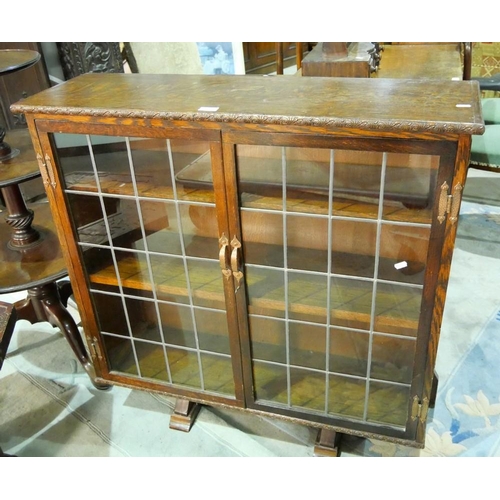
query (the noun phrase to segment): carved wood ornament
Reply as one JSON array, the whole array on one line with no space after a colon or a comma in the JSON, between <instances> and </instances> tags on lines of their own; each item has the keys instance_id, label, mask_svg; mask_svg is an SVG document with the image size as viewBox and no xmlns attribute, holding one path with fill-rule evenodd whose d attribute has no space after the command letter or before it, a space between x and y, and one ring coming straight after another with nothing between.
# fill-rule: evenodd
<instances>
[{"instance_id":1,"label":"carved wood ornament","mask_svg":"<svg viewBox=\"0 0 500 500\"><path fill-rule=\"evenodd\" d=\"M58 51L64 75L66 79L70 79L81 74L88 73L123 73L123 64L119 46L119 42L57 42Z\"/></svg>"}]
</instances>

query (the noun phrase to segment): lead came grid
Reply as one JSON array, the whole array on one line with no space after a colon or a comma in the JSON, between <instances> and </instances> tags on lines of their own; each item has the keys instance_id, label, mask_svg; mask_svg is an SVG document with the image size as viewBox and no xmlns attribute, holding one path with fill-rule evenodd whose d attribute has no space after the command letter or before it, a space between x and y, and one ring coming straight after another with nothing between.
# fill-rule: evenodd
<instances>
[{"instance_id":1,"label":"lead came grid","mask_svg":"<svg viewBox=\"0 0 500 500\"><path fill-rule=\"evenodd\" d=\"M396 286L409 291L414 290L419 298L423 289L421 284L394 281L380 278L378 274L379 269L382 228L387 226L431 229L431 224L427 223L384 219L384 191L387 166L387 153L383 154L380 169L380 185L376 219L367 219L363 217L352 217L333 214L333 195L335 164L335 151L330 149L330 162L328 194L328 214L289 212L287 208L287 165L286 148L283 146L281 155L282 183L283 266L263 265L255 263L245 263L248 285L251 288L260 270L267 273L271 270L283 272L283 292L284 308L282 316L269 316L263 312L254 312L250 296L250 318L271 320L284 323L285 360L284 366L279 362L254 356L254 366L258 369L263 363L267 366L284 367L286 376L286 401L281 398L271 400L260 398L257 390L256 397L258 401L273 405L293 407L292 386L293 371L303 371L305 367L291 363L290 324L317 327L319 323L309 322L305 319L289 318L292 306L290 299L290 278L298 274L299 270L288 266L288 250L287 217L292 213L294 217L303 217L306 224L309 218L327 220L328 255L326 273L300 269L301 275L324 277L326 281L325 336L325 371L307 367L307 372L323 376L325 385L323 411L314 408L314 413L331 414L330 387L331 375L338 375L346 379L357 380L364 384L363 408L360 417L363 421L371 420L369 415L371 389L392 387L397 390L409 391L410 384L392 380L383 380L371 375L375 334L379 343L383 343L387 339L415 345L414 339L391 331L387 333L376 329L376 317L383 315L385 311L377 311L378 285L386 287ZM339 328L332 320L332 278L337 278L371 285L371 302L369 308L369 330L362 330L346 326L340 327L345 331L356 333L366 333L368 337L368 349L366 373L363 377L336 372L330 365L330 328ZM333 229L332 225L335 220L368 222L376 225L376 236L374 252L374 268L373 277L353 276L335 273L332 268L332 245ZM276 214L276 208L257 208L242 206L242 212ZM415 294L410 292L407 299L410 307ZM398 305L404 308L404 300ZM311 410L302 406L300 410Z\"/></svg>"},{"instance_id":2,"label":"lead came grid","mask_svg":"<svg viewBox=\"0 0 500 500\"><path fill-rule=\"evenodd\" d=\"M140 299L141 303L151 304L154 308L161 341L157 342L147 339L140 339L141 345L160 346L163 352L164 366L169 384L174 384L167 347L195 355L201 390L207 392L214 392L213 388L206 389L202 358L202 354L210 355L212 359L225 359L230 363L230 355L200 348L196 311L207 311L218 314L225 313L220 309L194 305L191 282L194 276L190 276L189 263L215 263L215 260L191 256L187 256L183 235L180 205L189 206L193 205L214 207L213 203L179 199L175 178L174 162L170 140L165 141L172 187L173 201L176 215L180 249L180 255L150 251L142 214L141 201L156 201L152 197L140 196L136 179L137 175L133 159L130 138L125 138L130 175L134 196L124 194L116 195L103 192L100 181L101 174L98 170L91 137L86 135L87 144L96 186L96 192L84 192L85 196L92 196L98 198L103 216L102 222L105 229L105 241L100 244L78 241L82 249L102 248L110 251L118 289L117 293L91 288L91 293L119 297L121 301L125 318L136 371L139 378L145 378L141 370L140 358L135 342L137 338L134 334L134 329L126 303L127 299ZM109 198L134 200L139 218L141 236L144 249L123 248L114 244L112 228L110 227L105 202ZM185 295L188 303L184 304L158 297L151 260L154 256L171 257L182 262L186 291ZM144 256L146 264L145 269L151 283L151 298L126 294L120 273L117 252L126 252ZM163 327L160 310L160 304L168 304L184 310L189 310L195 343L194 347L176 345L168 342ZM122 336L111 332L103 332L106 336L118 338ZM228 394L227 388L223 391L225 396L234 397L233 390ZM64 190L72 194L78 192L71 189ZM221 280L219 272L216 279ZM160 198L157 201L166 201Z\"/></svg>"}]
</instances>

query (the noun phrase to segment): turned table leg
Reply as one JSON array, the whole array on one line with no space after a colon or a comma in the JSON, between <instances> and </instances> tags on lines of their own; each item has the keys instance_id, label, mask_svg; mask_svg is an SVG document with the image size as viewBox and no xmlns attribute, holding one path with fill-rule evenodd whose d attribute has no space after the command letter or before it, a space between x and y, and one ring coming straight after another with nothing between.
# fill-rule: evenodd
<instances>
[{"instance_id":1,"label":"turned table leg","mask_svg":"<svg viewBox=\"0 0 500 500\"><path fill-rule=\"evenodd\" d=\"M321 429L318 434L314 449L314 455L320 457L340 457L340 445L342 434L330 429Z\"/></svg>"},{"instance_id":2,"label":"turned table leg","mask_svg":"<svg viewBox=\"0 0 500 500\"><path fill-rule=\"evenodd\" d=\"M192 426L201 407L200 404L189 401L190 400L177 399L175 408L170 420L169 428L186 432L188 432Z\"/></svg>"},{"instance_id":3,"label":"turned table leg","mask_svg":"<svg viewBox=\"0 0 500 500\"><path fill-rule=\"evenodd\" d=\"M43 240L40 234L32 225L34 214L32 210L28 208L23 198L19 185L15 184L1 188L1 190L7 210L6 222L12 229L12 233L11 238L8 244L11 249L26 250L36 245L40 244Z\"/></svg>"}]
</instances>

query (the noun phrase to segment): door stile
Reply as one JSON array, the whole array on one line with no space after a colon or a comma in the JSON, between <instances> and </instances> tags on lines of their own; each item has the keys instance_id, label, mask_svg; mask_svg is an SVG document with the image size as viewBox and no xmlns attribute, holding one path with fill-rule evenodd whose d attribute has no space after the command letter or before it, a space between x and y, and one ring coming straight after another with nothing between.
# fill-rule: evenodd
<instances>
[{"instance_id":1,"label":"door stile","mask_svg":"<svg viewBox=\"0 0 500 500\"><path fill-rule=\"evenodd\" d=\"M95 318L92 303L86 282L86 278L82 266L75 264L75 256L80 255L80 251L75 233L64 193L64 184L58 168L57 157L53 154L54 146L48 132L38 132L39 144L34 144L42 175L48 200L58 233L59 240L76 302L79 306L83 330L87 346L97 346L97 349L88 349L98 378L109 374L108 365L102 354L104 351L100 342L99 327ZM79 258L76 263L80 262Z\"/></svg>"},{"instance_id":2,"label":"door stile","mask_svg":"<svg viewBox=\"0 0 500 500\"><path fill-rule=\"evenodd\" d=\"M235 144L225 142L223 137L223 160L227 191L227 203L229 226L229 241L231 245L232 263L234 266L235 260L239 260L239 270L243 269L244 265L242 259L241 248L237 245L242 243L242 236L239 209L239 199L236 168ZM251 355L247 310L247 302L245 282L245 277L239 274L238 279L231 280L233 284L232 293L237 312L238 329L240 338L241 360L244 384L245 400L246 407L251 405L254 399L254 394Z\"/></svg>"},{"instance_id":3,"label":"door stile","mask_svg":"<svg viewBox=\"0 0 500 500\"><path fill-rule=\"evenodd\" d=\"M215 199L217 220L219 231L219 258L221 266L221 278L223 282L226 305L226 313L228 326L232 365L234 377L235 393L237 400L241 402L245 401L244 388L245 384L242 370L241 353L241 346L239 332L239 323L236 300L234 292L235 288L233 277L230 268L230 241L233 233L227 211L231 212L228 200L231 196L226 192L225 181L225 173L227 169L221 143L212 142L210 148L212 160L212 175Z\"/></svg>"},{"instance_id":4,"label":"door stile","mask_svg":"<svg viewBox=\"0 0 500 500\"><path fill-rule=\"evenodd\" d=\"M432 302L432 317L426 321L427 335L419 335L419 341L417 345L417 360L421 360L422 366L418 366L415 373L419 373L422 378L417 389L421 395L421 401L431 400L431 397L438 346L441 330L447 289L458 223L457 217L460 209L462 189L465 184L469 157L467 152L470 148L471 136L461 136L457 144L449 145L454 149L452 153L442 155L441 162L446 162L446 165L441 165L439 178L437 182L433 216L433 230L430 241L442 250L433 254L430 247L426 281L427 285L424 294L425 300L430 294ZM444 220L439 205L440 188L444 188L444 183L448 185L449 208L453 207L453 213L444 213ZM425 421L416 421L416 441L421 443L425 442Z\"/></svg>"},{"instance_id":5,"label":"door stile","mask_svg":"<svg viewBox=\"0 0 500 500\"><path fill-rule=\"evenodd\" d=\"M441 154L440 165L435 187L435 194L433 202L432 228L429 243L425 282L422 299L422 304L417 341L415 361L409 414L414 416L409 420L408 431L417 442L423 443L425 438L425 419L416 418L412 409L417 402L425 407L433 404L432 397L432 390L435 374L434 370L436 361L437 349L441 330L447 286L451 264L451 260L457 225L456 221L451 220L451 214L446 213L443 220L443 196L453 190L449 186L463 185L465 177L460 171L461 153L454 143L448 143ZM460 201L461 195L455 200Z\"/></svg>"}]
</instances>

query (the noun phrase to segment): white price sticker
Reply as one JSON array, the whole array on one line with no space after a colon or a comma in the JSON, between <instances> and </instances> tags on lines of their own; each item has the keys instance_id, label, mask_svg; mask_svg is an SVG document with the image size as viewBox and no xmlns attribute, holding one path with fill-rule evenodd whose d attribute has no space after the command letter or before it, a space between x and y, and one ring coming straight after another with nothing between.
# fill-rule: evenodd
<instances>
[{"instance_id":1,"label":"white price sticker","mask_svg":"<svg viewBox=\"0 0 500 500\"><path fill-rule=\"evenodd\" d=\"M219 107L213 106L203 106L199 108L198 107L198 111L203 112L214 112L218 111Z\"/></svg>"}]
</instances>

